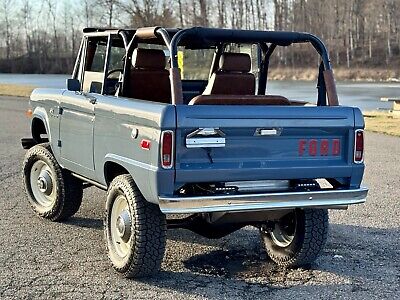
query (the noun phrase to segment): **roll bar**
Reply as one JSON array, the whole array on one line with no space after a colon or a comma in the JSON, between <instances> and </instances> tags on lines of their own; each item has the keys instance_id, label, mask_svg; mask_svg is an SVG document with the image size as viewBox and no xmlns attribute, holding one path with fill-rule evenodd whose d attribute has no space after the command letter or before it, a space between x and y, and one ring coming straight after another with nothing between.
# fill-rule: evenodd
<instances>
[{"instance_id":1,"label":"roll bar","mask_svg":"<svg viewBox=\"0 0 400 300\"><path fill-rule=\"evenodd\" d=\"M320 70L319 78L324 79L323 85L320 81L318 85L319 99L319 104L322 105L326 104L325 93L328 97L328 104L332 106L338 105L338 100L334 78L328 52L324 44L319 38L312 34L307 33L295 32L263 31L234 30L224 29L216 29L197 27L187 29L181 30L175 34L170 43L171 69L175 74L178 69L178 63L177 59L178 47L182 40L193 38L203 40L205 43L215 41L215 42L262 43L269 43L280 46L288 46L294 43L311 43L321 57L323 67ZM180 100L182 97L182 90L175 90L172 86L172 99ZM180 104L175 101L174 104ZM321 101L323 98L325 101ZM321 96L323 93L324 97Z\"/></svg>"},{"instance_id":2,"label":"roll bar","mask_svg":"<svg viewBox=\"0 0 400 300\"><path fill-rule=\"evenodd\" d=\"M182 83L178 66L178 46L184 41L189 44L192 43L207 45L221 43L258 43L262 44L271 43L273 46L270 52L266 53L267 60L276 46L288 46L294 43L310 43L321 57L321 66L319 70L318 91L318 105L327 105L334 106L338 105L338 100L334 78L328 52L324 44L319 38L312 34L299 32L269 31L258 31L242 30L220 29L197 27L172 31L174 36L171 41L169 30L161 27L147 27L137 29L131 41L127 43L125 35L124 40L127 55L130 55L138 40L143 39L152 39L161 37L170 51L171 63L170 73L172 104L183 104ZM326 94L329 98L326 102ZM268 66L264 69L268 71ZM267 64L268 60L263 62Z\"/></svg>"},{"instance_id":3,"label":"roll bar","mask_svg":"<svg viewBox=\"0 0 400 300\"><path fill-rule=\"evenodd\" d=\"M323 42L319 38L314 35L307 33L296 32L264 31L235 30L225 29L219 29L196 27L184 29L175 34L171 42L170 50L172 54L176 56L178 46L182 39L192 36L205 41L227 42L250 43L262 42L275 44L279 46L288 46L294 43L303 43L310 42L320 55L325 67L325 70L330 70L331 68L329 56L328 52ZM177 57L174 57L171 61L174 67L177 66Z\"/></svg>"}]
</instances>

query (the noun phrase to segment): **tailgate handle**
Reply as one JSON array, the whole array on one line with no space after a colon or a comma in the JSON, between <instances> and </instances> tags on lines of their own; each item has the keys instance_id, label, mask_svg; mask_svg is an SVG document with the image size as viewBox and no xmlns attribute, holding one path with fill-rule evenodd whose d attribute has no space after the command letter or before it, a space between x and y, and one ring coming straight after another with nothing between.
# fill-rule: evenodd
<instances>
[{"instance_id":1,"label":"tailgate handle","mask_svg":"<svg viewBox=\"0 0 400 300\"><path fill-rule=\"evenodd\" d=\"M225 134L218 128L200 128L187 135L186 140L186 148L212 148L225 147Z\"/></svg>"},{"instance_id":2,"label":"tailgate handle","mask_svg":"<svg viewBox=\"0 0 400 300\"><path fill-rule=\"evenodd\" d=\"M255 135L258 136L277 136L281 135L282 131L282 128L257 128L255 132Z\"/></svg>"}]
</instances>

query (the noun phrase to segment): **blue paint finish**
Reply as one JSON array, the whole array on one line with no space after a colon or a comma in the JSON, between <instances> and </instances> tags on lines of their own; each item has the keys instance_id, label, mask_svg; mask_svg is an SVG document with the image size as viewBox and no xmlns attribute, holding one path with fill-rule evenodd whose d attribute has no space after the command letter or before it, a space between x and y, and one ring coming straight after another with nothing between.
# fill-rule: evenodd
<instances>
[{"instance_id":1,"label":"blue paint finish","mask_svg":"<svg viewBox=\"0 0 400 300\"><path fill-rule=\"evenodd\" d=\"M238 106L177 106L177 117L178 121L176 148L176 186L189 182L202 182L246 180L320 178L351 177L356 169L358 185L361 183L360 168L353 169L354 126L356 115L359 128L363 126L359 110L348 107L308 107L266 106ZM226 145L221 148L213 148L208 150L201 148L187 149L185 143L185 138L190 132L203 127L217 127L225 133ZM255 136L256 128L278 128L283 131L277 136ZM327 156L321 156L321 140L328 140L329 150ZM308 150L310 140L316 140L317 148L315 155L311 155ZM333 140L340 140L340 155L333 155ZM305 140L307 144L303 156L299 154L299 140Z\"/></svg>"},{"instance_id":2,"label":"blue paint finish","mask_svg":"<svg viewBox=\"0 0 400 300\"><path fill-rule=\"evenodd\" d=\"M168 173L160 168L160 160L159 143L162 130L174 130L176 125L175 120L175 107L171 105L127 98L98 95L95 109L94 142L94 156L96 175L96 181L105 184L104 168L106 162L111 161L123 166L132 176L140 190L148 201L158 203L158 195L163 192L172 193L174 182L174 171L169 169ZM141 148L140 143L143 139L150 141L150 150L145 150ZM132 137L132 131L136 132L137 136ZM170 174L165 177L165 173Z\"/></svg>"},{"instance_id":3,"label":"blue paint finish","mask_svg":"<svg viewBox=\"0 0 400 300\"><path fill-rule=\"evenodd\" d=\"M354 116L354 129L362 129L366 126L365 125L364 119L362 113L360 109L356 107L353 108Z\"/></svg>"},{"instance_id":4,"label":"blue paint finish","mask_svg":"<svg viewBox=\"0 0 400 300\"><path fill-rule=\"evenodd\" d=\"M53 145L56 158L65 168L105 185L104 167L107 162L114 162L124 167L131 174L142 193L149 202L158 203L159 195L170 196L183 184L201 182L219 182L249 180L318 178L335 178L353 188L359 188L363 176L364 164L353 164L354 140L354 130L365 127L360 109L348 107L249 106L207 106L171 105L126 98L91 94L98 99L93 108L93 155L94 171L85 173L75 162L66 160L61 157L57 147ZM53 144L59 137L60 117L49 115L49 109L65 105L64 90L46 90L35 90L31 97L35 116L43 120L50 133L50 139ZM225 147L209 149L209 155L204 148L186 148L186 135L197 129L206 127L220 128L224 133L226 141ZM173 130L175 134L175 167L166 171L160 167L160 138L163 130ZM277 129L281 133L276 136L260 136L255 133L259 129ZM323 156L320 147L323 140L328 140L329 148L329 156ZM333 140L340 141L340 155L333 155ZM150 150L141 149L140 143L143 138L151 142ZM309 152L309 142L316 139L317 148L314 154ZM304 153L299 154L299 140L307 141ZM81 97L82 105L91 109L87 101ZM79 155L80 147L78 146L70 154Z\"/></svg>"}]
</instances>

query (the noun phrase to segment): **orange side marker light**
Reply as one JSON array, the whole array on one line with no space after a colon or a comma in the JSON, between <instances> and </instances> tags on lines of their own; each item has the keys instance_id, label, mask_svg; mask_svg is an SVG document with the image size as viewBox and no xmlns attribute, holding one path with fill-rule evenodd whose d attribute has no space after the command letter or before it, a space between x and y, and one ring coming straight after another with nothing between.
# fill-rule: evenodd
<instances>
[{"instance_id":1,"label":"orange side marker light","mask_svg":"<svg viewBox=\"0 0 400 300\"><path fill-rule=\"evenodd\" d=\"M31 118L33 114L32 109L28 109L25 114L27 114L25 115L29 118Z\"/></svg>"}]
</instances>

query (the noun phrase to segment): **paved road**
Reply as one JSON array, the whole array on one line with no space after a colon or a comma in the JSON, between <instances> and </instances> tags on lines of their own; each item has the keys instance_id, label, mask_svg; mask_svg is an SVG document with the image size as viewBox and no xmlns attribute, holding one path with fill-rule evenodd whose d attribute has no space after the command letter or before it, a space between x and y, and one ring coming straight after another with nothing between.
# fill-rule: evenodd
<instances>
[{"instance_id":1,"label":"paved road","mask_svg":"<svg viewBox=\"0 0 400 300\"><path fill-rule=\"evenodd\" d=\"M301 269L286 271L275 267L263 254L257 233L254 229L246 228L220 240L210 241L183 230L170 231L162 273L154 279L137 281L124 279L112 271L106 253L102 229L102 218L105 193L94 188L85 189L83 205L76 216L66 223L52 223L35 217L29 208L21 183L21 163L24 153L19 144L19 137L29 135L28 122L23 114L27 105L25 99L0 99L0 299L47 298L95 299L100 298L136 298L192 299L273 298L288 299L292 298L357 299L394 299L399 296L400 286L400 174L400 138L367 133L367 167L365 182L372 189L367 204L351 208L347 211L334 211L330 212L331 230L326 249L310 270Z\"/></svg>"}]
</instances>

